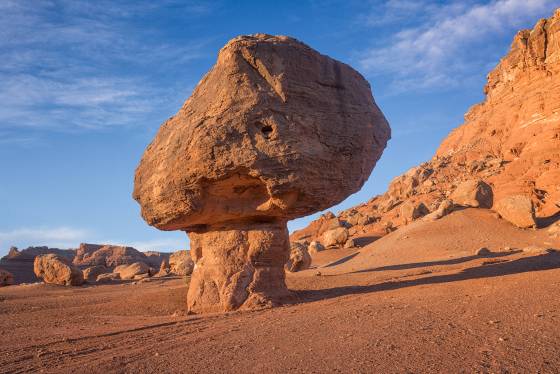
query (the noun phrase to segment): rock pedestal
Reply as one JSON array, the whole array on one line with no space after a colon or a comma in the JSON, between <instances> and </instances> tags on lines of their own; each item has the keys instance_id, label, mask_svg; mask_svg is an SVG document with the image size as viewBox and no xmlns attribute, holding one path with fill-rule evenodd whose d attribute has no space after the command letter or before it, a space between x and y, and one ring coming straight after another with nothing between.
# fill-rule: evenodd
<instances>
[{"instance_id":1,"label":"rock pedestal","mask_svg":"<svg viewBox=\"0 0 560 374\"><path fill-rule=\"evenodd\" d=\"M272 223L231 224L212 227L203 231L189 233L191 245L191 255L195 265L187 298L189 310L193 312L213 312L234 310L240 308L254 308L278 305L289 294L285 282L284 267L289 255L289 243L288 232L285 221Z\"/></svg>"},{"instance_id":2,"label":"rock pedestal","mask_svg":"<svg viewBox=\"0 0 560 374\"><path fill-rule=\"evenodd\" d=\"M373 99L368 82L351 67L321 54L294 38L257 34L234 38L220 50L216 64L200 82L178 113L163 124L153 142L148 146L136 171L134 197L142 207L142 215L147 223L163 230L181 230L187 232L191 240L191 255L195 263L187 303L191 312L220 311L277 304L288 293L284 280L284 265L290 255L286 222L327 208L338 203L361 188L383 151L390 136L389 126Z\"/></svg>"}]
</instances>

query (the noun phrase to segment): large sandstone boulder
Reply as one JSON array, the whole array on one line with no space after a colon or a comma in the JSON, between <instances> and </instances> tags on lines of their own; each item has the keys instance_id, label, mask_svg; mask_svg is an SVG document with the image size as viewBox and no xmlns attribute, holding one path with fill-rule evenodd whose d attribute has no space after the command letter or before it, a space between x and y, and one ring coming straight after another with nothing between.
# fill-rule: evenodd
<instances>
[{"instance_id":1,"label":"large sandstone boulder","mask_svg":"<svg viewBox=\"0 0 560 374\"><path fill-rule=\"evenodd\" d=\"M143 156L135 175L134 198L140 203L143 218L151 225L163 230L182 230L188 233L191 243L191 255L196 264L187 297L189 310L193 312L218 311L276 305L288 294L284 278L284 265L289 258L288 220L323 210L341 201L361 188L383 151L390 136L389 126L373 99L368 82L351 67L320 54L306 45L290 37L259 34L232 39L219 53L217 62L201 81L178 113L163 125Z\"/></svg>"},{"instance_id":2,"label":"large sandstone boulder","mask_svg":"<svg viewBox=\"0 0 560 374\"><path fill-rule=\"evenodd\" d=\"M467 207L482 208L491 208L493 204L493 192L491 187L483 181L479 180L469 180L458 185L458 186L450 196L454 203Z\"/></svg>"},{"instance_id":3,"label":"large sandstone boulder","mask_svg":"<svg viewBox=\"0 0 560 374\"><path fill-rule=\"evenodd\" d=\"M6 270L0 269L0 287L12 285L14 284L14 278L12 274Z\"/></svg>"},{"instance_id":4,"label":"large sandstone boulder","mask_svg":"<svg viewBox=\"0 0 560 374\"><path fill-rule=\"evenodd\" d=\"M193 271L194 267L194 262L191 257L188 250L181 250L175 252L170 255L169 260L169 272L175 275L184 276L191 275Z\"/></svg>"},{"instance_id":5,"label":"large sandstone boulder","mask_svg":"<svg viewBox=\"0 0 560 374\"><path fill-rule=\"evenodd\" d=\"M133 279L136 275L148 274L149 276L150 268L148 265L143 262L138 262L128 265L121 265L116 267L112 272L120 275L120 279L127 280Z\"/></svg>"},{"instance_id":6,"label":"large sandstone boulder","mask_svg":"<svg viewBox=\"0 0 560 374\"><path fill-rule=\"evenodd\" d=\"M312 259L307 250L306 246L302 243L294 242L290 244L290 255L288 260L285 266L286 270L292 272L296 272L308 269L311 264Z\"/></svg>"},{"instance_id":7,"label":"large sandstone boulder","mask_svg":"<svg viewBox=\"0 0 560 374\"><path fill-rule=\"evenodd\" d=\"M500 214L501 217L518 227L525 228L534 227L536 224L534 206L532 201L529 197L521 195L512 195L514 196L509 196L502 199L497 202L494 207L495 211Z\"/></svg>"},{"instance_id":8,"label":"large sandstone boulder","mask_svg":"<svg viewBox=\"0 0 560 374\"><path fill-rule=\"evenodd\" d=\"M95 282L100 274L111 273L110 269L103 265L97 265L95 266L89 267L83 270L83 276L85 281L90 282Z\"/></svg>"},{"instance_id":9,"label":"large sandstone boulder","mask_svg":"<svg viewBox=\"0 0 560 374\"><path fill-rule=\"evenodd\" d=\"M339 228L332 229L323 233L322 238L322 243L326 248L333 247L342 247L347 240L349 236L348 229L341 227L337 227Z\"/></svg>"},{"instance_id":10,"label":"large sandstone boulder","mask_svg":"<svg viewBox=\"0 0 560 374\"><path fill-rule=\"evenodd\" d=\"M48 254L37 256L34 261L34 272L37 277L43 279L44 283L72 286L81 286L84 282L83 274L81 270L72 264L68 258L55 254Z\"/></svg>"}]
</instances>

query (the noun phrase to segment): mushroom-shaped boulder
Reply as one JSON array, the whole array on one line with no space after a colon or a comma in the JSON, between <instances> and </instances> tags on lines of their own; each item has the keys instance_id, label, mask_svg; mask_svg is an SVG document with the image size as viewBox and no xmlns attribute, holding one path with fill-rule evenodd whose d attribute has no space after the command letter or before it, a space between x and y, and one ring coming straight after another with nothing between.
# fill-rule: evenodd
<instances>
[{"instance_id":1,"label":"mushroom-shaped boulder","mask_svg":"<svg viewBox=\"0 0 560 374\"><path fill-rule=\"evenodd\" d=\"M202 80L177 114L164 123L144 154L135 174L134 197L141 206L143 218L151 225L163 230L182 230L188 233L191 243L191 255L195 263L187 299L190 312L221 311L278 304L288 293L285 283L284 267L290 251L286 221L329 208L361 188L382 153L390 136L389 126L373 99L368 82L351 67L321 54L293 38L258 34L236 37L220 50L217 62Z\"/></svg>"}]
</instances>

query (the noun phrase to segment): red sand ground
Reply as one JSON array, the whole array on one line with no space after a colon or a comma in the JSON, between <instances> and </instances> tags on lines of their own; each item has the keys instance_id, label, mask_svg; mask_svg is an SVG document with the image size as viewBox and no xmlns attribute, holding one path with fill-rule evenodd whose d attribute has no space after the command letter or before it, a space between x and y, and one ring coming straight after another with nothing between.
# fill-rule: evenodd
<instances>
[{"instance_id":1,"label":"red sand ground","mask_svg":"<svg viewBox=\"0 0 560 374\"><path fill-rule=\"evenodd\" d=\"M466 209L432 223L417 222L402 228L355 253L345 250L320 253L313 261L319 268L288 275L288 285L294 292L294 303L276 309L235 312L221 315L187 316L183 311L187 287L183 279L159 280L144 283L67 288L43 285L15 286L0 289L0 373L37 372L123 372L132 373L155 372L210 373L215 372L262 373L305 372L313 373L336 372L392 373L411 372L505 372L560 373L560 253L524 253L514 249L534 245L560 249L560 241L549 239L544 230L518 230L484 210ZM473 256L474 250L484 245L496 253L486 257ZM503 250L507 245L515 250Z\"/></svg>"}]
</instances>

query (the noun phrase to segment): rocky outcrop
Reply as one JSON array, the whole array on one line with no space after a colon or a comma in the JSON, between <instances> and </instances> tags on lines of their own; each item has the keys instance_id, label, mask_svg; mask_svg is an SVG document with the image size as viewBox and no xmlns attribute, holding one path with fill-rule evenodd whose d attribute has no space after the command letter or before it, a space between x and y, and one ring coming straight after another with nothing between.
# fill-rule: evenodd
<instances>
[{"instance_id":1,"label":"rocky outcrop","mask_svg":"<svg viewBox=\"0 0 560 374\"><path fill-rule=\"evenodd\" d=\"M103 245L82 243L77 250L73 262L76 266L85 267L101 265L111 268L121 265L131 264L137 262L147 262L147 258L145 254L131 247L110 245Z\"/></svg>"},{"instance_id":2,"label":"rocky outcrop","mask_svg":"<svg viewBox=\"0 0 560 374\"><path fill-rule=\"evenodd\" d=\"M472 107L465 116L465 123L453 131L442 143L432 159L408 171L391 182L386 193L375 197L363 204L344 211L332 218L354 223L348 234L353 238L381 236L390 231L387 227L397 228L411 221L401 213L401 206L423 202L431 212L424 219L428 220L442 218L450 209L438 209L444 201L466 207L490 208L504 198L515 195L525 196L533 202L536 218L552 217L560 211L560 78L560 10L553 17L539 21L532 30L521 30L515 37L510 51L488 76L488 82L485 88L486 97L483 102ZM318 229L321 220L316 220L305 229L292 233L291 240L320 240L322 234ZM368 223L358 223L356 217L368 217Z\"/></svg>"},{"instance_id":3,"label":"rocky outcrop","mask_svg":"<svg viewBox=\"0 0 560 374\"><path fill-rule=\"evenodd\" d=\"M289 258L285 266L286 270L292 272L296 272L308 269L311 264L311 257L308 252L305 244L298 242L290 243L290 253Z\"/></svg>"},{"instance_id":4,"label":"rocky outcrop","mask_svg":"<svg viewBox=\"0 0 560 374\"><path fill-rule=\"evenodd\" d=\"M289 255L289 243L286 225L287 220L307 215L334 205L361 188L384 149L390 135L389 126L373 99L369 84L360 74L347 65L320 54L301 42L288 37L259 34L234 38L220 51L216 64L201 81L178 113L163 125L143 156L135 175L134 197L141 206L143 218L151 225L163 230L185 230L191 239L191 255L196 264L188 292L188 307L193 312L228 310L278 304L287 291L284 280L284 265Z\"/></svg>"},{"instance_id":5,"label":"rocky outcrop","mask_svg":"<svg viewBox=\"0 0 560 374\"><path fill-rule=\"evenodd\" d=\"M333 247L340 247L344 245L347 240L349 235L348 231L345 227L338 227L327 231L323 233L321 242L326 248Z\"/></svg>"},{"instance_id":6,"label":"rocky outcrop","mask_svg":"<svg viewBox=\"0 0 560 374\"><path fill-rule=\"evenodd\" d=\"M69 286L81 286L84 282L82 271L71 263L66 257L55 254L38 255L34 261L34 269L35 275L46 283Z\"/></svg>"},{"instance_id":7,"label":"rocky outcrop","mask_svg":"<svg viewBox=\"0 0 560 374\"><path fill-rule=\"evenodd\" d=\"M0 269L0 287L2 287L12 285L14 284L14 278L12 274L6 270Z\"/></svg>"}]
</instances>

